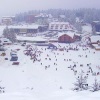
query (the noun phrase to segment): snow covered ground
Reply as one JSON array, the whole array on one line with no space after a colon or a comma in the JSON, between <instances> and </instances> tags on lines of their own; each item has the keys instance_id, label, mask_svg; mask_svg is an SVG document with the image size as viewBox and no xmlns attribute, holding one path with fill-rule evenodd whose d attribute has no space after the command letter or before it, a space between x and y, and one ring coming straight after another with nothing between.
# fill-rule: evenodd
<instances>
[{"instance_id":1,"label":"snow covered ground","mask_svg":"<svg viewBox=\"0 0 100 100\"><path fill-rule=\"evenodd\" d=\"M100 75L97 75L98 71L100 74L100 51L95 51L95 50L88 47L81 46L80 44L76 43L72 44L59 44L60 45L61 49L59 50L55 50L47 49L47 47L37 46L38 51L41 51L41 54L38 53L37 61L33 63L33 60L30 59L31 57L24 54L24 50L26 50L26 47L22 46L20 45L22 44L5 46L6 50L6 56L0 56L0 86L0 90L4 91L4 93L0 92L0 100L81 100L100 100L100 91L96 92L91 92L90 90L91 88L87 90L76 92L78 91L73 91L74 86L73 82L74 84L76 82L76 78L80 75L81 72L83 72L84 76L87 76L87 82L90 87L94 82L95 77L100 84ZM17 51L19 65L12 65L13 61L10 61L11 58L10 55L11 50L17 50L15 49L19 49L21 50ZM83 32L87 34L92 32L91 31L91 26L84 26L83 28ZM68 51L69 47L75 49L77 46L78 50L69 50ZM66 47L66 50L62 51L62 47ZM74 64L75 65L77 66L73 68ZM6 61L5 58L9 58ZM58 45L58 44L54 44L54 45ZM0 54L2 53L0 50ZM88 69L91 68L92 70ZM35 48L35 46L32 47ZM90 73L87 72L91 71L90 72Z\"/></svg>"},{"instance_id":2,"label":"snow covered ground","mask_svg":"<svg viewBox=\"0 0 100 100\"><path fill-rule=\"evenodd\" d=\"M82 26L82 32L84 33L88 32L86 33L91 33L92 31L92 26L89 24L87 25Z\"/></svg>"},{"instance_id":3,"label":"snow covered ground","mask_svg":"<svg viewBox=\"0 0 100 100\"><path fill-rule=\"evenodd\" d=\"M96 74L100 71L100 69L97 67L100 66L100 51L96 51L88 47L82 47L77 43L75 44L59 44L65 46L66 50L62 51L60 50L55 50L47 49L47 47L37 46L38 51L39 51L43 52L36 58L39 60L33 63L33 60L30 59L30 56L25 55L23 51L26 50L26 47L19 45L21 44L16 45L6 46L4 47L7 48L6 52L6 56L0 56L0 85L1 87L5 87L4 89L5 93L1 93L0 96L0 100L81 100L79 99L86 100L100 100L100 91L96 92L92 92L88 90L80 91L82 92L77 92L72 90L74 87L73 83L75 83L76 79L79 75L81 71L85 72L82 74L86 75L89 70L89 66L86 65L89 64L93 71L93 73L90 72L88 76L87 82L90 87L94 83L94 79L97 78L98 82L100 82L100 75L93 75ZM18 57L18 61L21 63L18 65L12 65L13 61L10 61L11 57L10 56L10 51L13 50L17 50L15 49L20 49L17 53ZM70 47L75 49L76 45L79 50L78 51L72 50L67 50ZM73 71L73 65L76 64L76 66ZM6 61L5 58L9 58ZM77 73L73 72L77 71Z\"/></svg>"}]
</instances>

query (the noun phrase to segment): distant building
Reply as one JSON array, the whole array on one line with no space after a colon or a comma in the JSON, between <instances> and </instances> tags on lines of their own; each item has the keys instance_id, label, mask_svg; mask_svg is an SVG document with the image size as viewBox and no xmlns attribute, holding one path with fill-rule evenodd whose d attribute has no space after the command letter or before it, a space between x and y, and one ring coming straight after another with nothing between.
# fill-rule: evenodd
<instances>
[{"instance_id":1,"label":"distant building","mask_svg":"<svg viewBox=\"0 0 100 100\"><path fill-rule=\"evenodd\" d=\"M37 18L48 18L49 16L49 15L45 13L41 13L35 16Z\"/></svg>"},{"instance_id":2,"label":"distant building","mask_svg":"<svg viewBox=\"0 0 100 100\"><path fill-rule=\"evenodd\" d=\"M14 26L9 26L8 28L13 30L14 33L19 34L26 34L30 33L31 34L39 32L38 31L38 25L18 25Z\"/></svg>"},{"instance_id":3,"label":"distant building","mask_svg":"<svg viewBox=\"0 0 100 100\"><path fill-rule=\"evenodd\" d=\"M96 50L100 50L100 36L98 35L93 35L95 36L91 36L89 39L90 43L90 46Z\"/></svg>"},{"instance_id":4,"label":"distant building","mask_svg":"<svg viewBox=\"0 0 100 100\"><path fill-rule=\"evenodd\" d=\"M2 17L2 24L6 25L10 25L14 22L15 18L15 16L4 16L6 17Z\"/></svg>"},{"instance_id":5,"label":"distant building","mask_svg":"<svg viewBox=\"0 0 100 100\"><path fill-rule=\"evenodd\" d=\"M53 18L48 18L48 21L49 23L54 22L59 22L58 18L55 18L51 17Z\"/></svg>"},{"instance_id":6,"label":"distant building","mask_svg":"<svg viewBox=\"0 0 100 100\"><path fill-rule=\"evenodd\" d=\"M93 34L97 34L100 35L100 21L93 21L92 24L92 30Z\"/></svg>"},{"instance_id":7,"label":"distant building","mask_svg":"<svg viewBox=\"0 0 100 100\"><path fill-rule=\"evenodd\" d=\"M73 30L74 28L70 23L66 22L53 22L49 23L49 31L64 31Z\"/></svg>"},{"instance_id":8,"label":"distant building","mask_svg":"<svg viewBox=\"0 0 100 100\"><path fill-rule=\"evenodd\" d=\"M100 43L100 36L98 35L94 35L90 37L89 36L89 40L91 44L96 44Z\"/></svg>"},{"instance_id":9,"label":"distant building","mask_svg":"<svg viewBox=\"0 0 100 100\"><path fill-rule=\"evenodd\" d=\"M31 14L30 14L26 16L26 22L29 23L34 23L35 21L35 15Z\"/></svg>"},{"instance_id":10,"label":"distant building","mask_svg":"<svg viewBox=\"0 0 100 100\"><path fill-rule=\"evenodd\" d=\"M20 35L23 34L27 34L31 35L39 32L43 32L43 31L47 30L47 26L43 25L32 24L29 24L25 25L14 25L16 26L12 25L14 26L10 25L8 28L13 30L13 32Z\"/></svg>"}]
</instances>

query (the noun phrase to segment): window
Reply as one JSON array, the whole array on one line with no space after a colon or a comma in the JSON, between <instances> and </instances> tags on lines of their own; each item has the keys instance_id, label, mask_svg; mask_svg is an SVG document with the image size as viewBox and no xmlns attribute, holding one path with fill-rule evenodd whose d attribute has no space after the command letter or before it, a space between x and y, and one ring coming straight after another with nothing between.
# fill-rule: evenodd
<instances>
[{"instance_id":1,"label":"window","mask_svg":"<svg viewBox=\"0 0 100 100\"><path fill-rule=\"evenodd\" d=\"M7 42L9 41L5 41L3 42Z\"/></svg>"}]
</instances>

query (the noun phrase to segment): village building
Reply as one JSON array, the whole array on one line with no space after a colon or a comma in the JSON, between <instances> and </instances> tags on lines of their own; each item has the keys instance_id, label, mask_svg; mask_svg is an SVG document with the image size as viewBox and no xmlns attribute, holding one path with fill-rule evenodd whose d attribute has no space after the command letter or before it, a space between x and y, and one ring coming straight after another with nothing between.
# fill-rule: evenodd
<instances>
[{"instance_id":1,"label":"village building","mask_svg":"<svg viewBox=\"0 0 100 100\"><path fill-rule=\"evenodd\" d=\"M98 35L93 35L95 36L91 36L89 39L90 43L90 46L96 50L100 50L100 36Z\"/></svg>"},{"instance_id":2,"label":"village building","mask_svg":"<svg viewBox=\"0 0 100 100\"><path fill-rule=\"evenodd\" d=\"M63 31L74 30L74 27L68 22L52 22L50 23L49 24L49 31Z\"/></svg>"},{"instance_id":3,"label":"village building","mask_svg":"<svg viewBox=\"0 0 100 100\"><path fill-rule=\"evenodd\" d=\"M15 20L15 16L5 16L3 17L2 18L2 24L5 25L9 25L13 24L14 20Z\"/></svg>"},{"instance_id":4,"label":"village building","mask_svg":"<svg viewBox=\"0 0 100 100\"><path fill-rule=\"evenodd\" d=\"M93 34L95 34L100 35L100 21L93 21L92 24L92 30Z\"/></svg>"},{"instance_id":5,"label":"village building","mask_svg":"<svg viewBox=\"0 0 100 100\"><path fill-rule=\"evenodd\" d=\"M27 34L27 35L31 36L36 33L46 31L47 30L47 26L45 25L29 24L25 24L23 25L12 25L14 26L10 25L12 26L8 26L8 28L13 30L13 32L19 35Z\"/></svg>"},{"instance_id":6,"label":"village building","mask_svg":"<svg viewBox=\"0 0 100 100\"><path fill-rule=\"evenodd\" d=\"M94 35L90 37L90 41L92 44L96 44L100 42L100 36L98 35Z\"/></svg>"},{"instance_id":7,"label":"village building","mask_svg":"<svg viewBox=\"0 0 100 100\"><path fill-rule=\"evenodd\" d=\"M27 17L25 19L26 23L34 23L35 21L35 15L33 14L29 14L25 16Z\"/></svg>"},{"instance_id":8,"label":"village building","mask_svg":"<svg viewBox=\"0 0 100 100\"><path fill-rule=\"evenodd\" d=\"M70 43L81 40L81 38L80 34L76 34L73 32L68 31L68 32L59 33L58 36L58 42L65 43Z\"/></svg>"},{"instance_id":9,"label":"village building","mask_svg":"<svg viewBox=\"0 0 100 100\"><path fill-rule=\"evenodd\" d=\"M46 39L38 36L36 37L29 37L17 36L17 41L19 42L23 42L36 43L44 43L49 40Z\"/></svg>"}]
</instances>

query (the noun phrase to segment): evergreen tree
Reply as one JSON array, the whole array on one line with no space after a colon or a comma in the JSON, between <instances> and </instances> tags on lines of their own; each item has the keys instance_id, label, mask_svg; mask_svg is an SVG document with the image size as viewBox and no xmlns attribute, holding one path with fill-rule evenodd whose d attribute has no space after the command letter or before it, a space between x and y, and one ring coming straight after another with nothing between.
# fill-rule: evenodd
<instances>
[{"instance_id":1,"label":"evergreen tree","mask_svg":"<svg viewBox=\"0 0 100 100\"><path fill-rule=\"evenodd\" d=\"M90 91L94 92L100 90L100 83L97 82L97 78L96 80L95 78L94 83L92 87L92 90Z\"/></svg>"},{"instance_id":2,"label":"evergreen tree","mask_svg":"<svg viewBox=\"0 0 100 100\"><path fill-rule=\"evenodd\" d=\"M16 35L13 30L14 29L8 29L8 27L6 27L3 32L4 37L9 39L12 43L16 42Z\"/></svg>"},{"instance_id":3,"label":"evergreen tree","mask_svg":"<svg viewBox=\"0 0 100 100\"><path fill-rule=\"evenodd\" d=\"M74 83L75 87L74 90L80 91L85 90L89 89L88 88L87 79L86 77L83 77L83 73L81 71L81 74L75 79L78 80Z\"/></svg>"},{"instance_id":4,"label":"evergreen tree","mask_svg":"<svg viewBox=\"0 0 100 100\"><path fill-rule=\"evenodd\" d=\"M89 9L83 8L82 9L78 9L74 10L66 9L62 10L64 9L55 9L41 10L35 10L22 13L16 14L16 22L22 22L26 20L26 16L30 14L37 15L41 13L51 14L53 17L54 18L58 18L59 20L59 15L64 15L67 17L63 20L65 21L68 21L73 24L75 23L75 18L78 17L81 19L84 19L82 20L86 23L91 23L91 22L96 20L100 21L100 9L93 9L87 8Z\"/></svg>"},{"instance_id":5,"label":"evergreen tree","mask_svg":"<svg viewBox=\"0 0 100 100\"><path fill-rule=\"evenodd\" d=\"M3 31L3 34L5 38L8 38L9 34L9 30L7 26L6 27Z\"/></svg>"}]
</instances>

